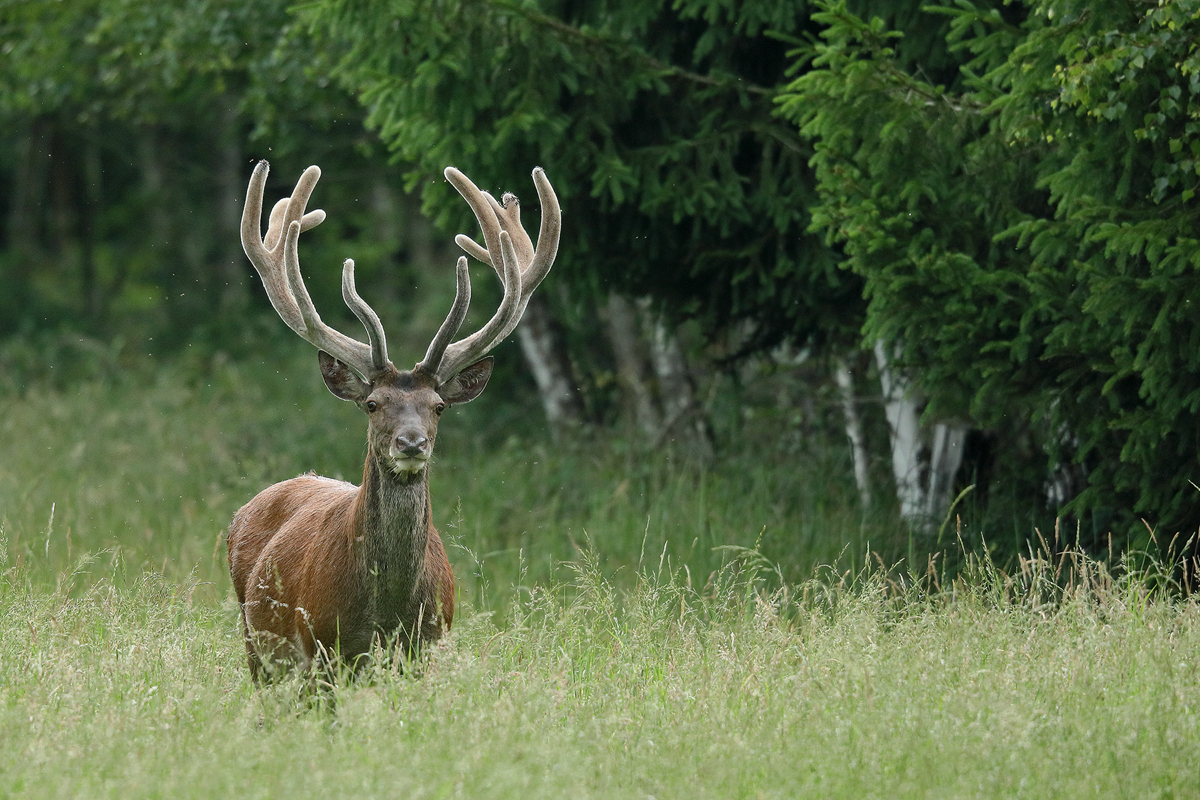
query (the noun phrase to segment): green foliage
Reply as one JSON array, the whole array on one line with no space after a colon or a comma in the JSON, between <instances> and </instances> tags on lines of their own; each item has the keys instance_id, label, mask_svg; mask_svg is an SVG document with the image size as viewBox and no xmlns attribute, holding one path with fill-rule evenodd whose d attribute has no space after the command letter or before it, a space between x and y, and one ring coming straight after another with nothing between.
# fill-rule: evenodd
<instances>
[{"instance_id":1,"label":"green foliage","mask_svg":"<svg viewBox=\"0 0 1200 800\"><path fill-rule=\"evenodd\" d=\"M234 89L229 78L244 70L248 54L261 51L261 39L252 43L246 35L253 27L268 38L276 37L283 7L266 5L260 10L223 0L182 0L172 3L150 3L143 0L94 0L68 5L30 0L16 3L2 29L3 42L13 61L4 73L4 107L35 115L65 112L81 123L117 117L147 122L165 120L184 110L189 103L210 103L220 94Z\"/></svg>"},{"instance_id":2,"label":"green foliage","mask_svg":"<svg viewBox=\"0 0 1200 800\"><path fill-rule=\"evenodd\" d=\"M1103 16L1082 5L1054 4L1040 10L1061 21L1030 36L1030 46L1060 54L1052 76L1061 96L1036 131L1049 146L1038 167L1039 184L1047 190L1055 214L1018 222L1009 233L1009 240L1028 248L1034 269L1052 276L1070 275L1073 285L1068 292L1051 281L1043 297L1057 289L1062 304L1047 335L1045 361L1056 364L1063 405L1059 415L1079 436L1078 458L1091 467L1090 488L1080 502L1095 505L1129 502L1133 509L1172 526L1194 527L1200 520L1200 503L1192 482L1199 472L1200 336L1192 311L1200 302L1200 244L1196 237L1197 215L1192 197L1199 173L1191 148L1200 111L1200 85L1193 77L1197 61L1192 47L1200 4L1182 3L1135 11L1117 4ZM1001 125L1014 117L1030 118L1046 95L1017 77L1019 64L1011 64L999 76L1014 87L1015 102L1001 116Z\"/></svg>"},{"instance_id":3,"label":"green foliage","mask_svg":"<svg viewBox=\"0 0 1200 800\"><path fill-rule=\"evenodd\" d=\"M1012 462L1021 461L1022 439L1048 454L1051 470L1070 463L1087 481L1066 511L1095 514L1095 545L1104 545L1108 514L1120 508L1176 531L1200 523L1200 497L1190 483L1199 474L1200 334L1192 312L1200 298L1195 269L1200 260L1195 228L1197 82L1192 44L1197 31L1195 2L1136 7L1125 3L1056 2L1015 5L966 1L929 11L950 19L947 41L960 61L960 73L941 85L901 63L894 46L898 34L832 3L814 17L827 26L811 71L797 78L779 106L813 143L820 199L813 223L846 252L844 265L864 278L869 302L867 336L902 343L905 362L933 399L931 414L967 417L995 432ZM1145 528L1126 517L1113 521L1120 537Z\"/></svg>"},{"instance_id":4,"label":"green foliage","mask_svg":"<svg viewBox=\"0 0 1200 800\"><path fill-rule=\"evenodd\" d=\"M362 114L349 96L320 78L323 58L291 20L283 2L247 4L215 0L100 0L78 3L26 1L8 4L0 24L0 212L6 223L0 234L0 278L7 288L0 300L0 334L52 338L62 329L95 337L170 342L174 347L205 337L220 338L228 320L213 320L220 313L240 318L246 309L252 273L238 247L236 223L252 153L277 159L294 174L278 176L280 185L316 158L348 184L367 170L371 142L361 128ZM318 253L326 235L312 236Z\"/></svg>"},{"instance_id":5,"label":"green foliage","mask_svg":"<svg viewBox=\"0 0 1200 800\"><path fill-rule=\"evenodd\" d=\"M415 165L408 178L421 187L427 208L462 231L473 224L438 173L448 163L482 179L486 185L529 195L529 169L545 166L564 203L567 222L557 268L580 289L602 294L611 286L630 294L655 296L661 310L675 319L696 318L711 337L741 321L754 321L755 346L843 335L860 310L860 285L852 275L837 272L831 253L806 231L813 194L805 163L811 154L793 128L774 116L772 100L787 70L786 48L807 23L804 7L793 2L566 3L556 2L369 2L365 0L324 0L302 7L313 33L344 53L337 73L369 109L369 122L400 158Z\"/></svg>"},{"instance_id":6,"label":"green foliage","mask_svg":"<svg viewBox=\"0 0 1200 800\"><path fill-rule=\"evenodd\" d=\"M994 344L1015 334L1012 317L1023 293L1020 276L1001 268L1009 254L992 243L992 231L1012 214L1012 195L982 189L992 184L1020 186L1022 164L987 153L968 153L964 147L984 126L975 98L960 99L945 87L931 85L895 67L892 43L900 34L885 31L880 19L867 25L841 7L813 18L830 25L810 71L798 79L780 105L783 114L800 122L802 134L814 140L816 173L822 200L813 207L813 224L843 248L847 266L865 277L869 309L866 338L906 342L906 359L919 365L923 381L940 388L939 398L951 413L966 411L964 399L979 391L981 410L994 407L993 393L1010 396L1016 387L996 373L1007 365L1007 355Z\"/></svg>"}]
</instances>

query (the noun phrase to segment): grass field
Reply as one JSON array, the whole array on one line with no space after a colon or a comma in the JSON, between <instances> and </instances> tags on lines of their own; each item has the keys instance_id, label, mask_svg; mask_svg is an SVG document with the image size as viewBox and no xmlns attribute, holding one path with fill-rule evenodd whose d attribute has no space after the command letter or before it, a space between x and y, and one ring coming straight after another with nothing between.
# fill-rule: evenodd
<instances>
[{"instance_id":1,"label":"grass field","mask_svg":"<svg viewBox=\"0 0 1200 800\"><path fill-rule=\"evenodd\" d=\"M168 366L146 379L92 380L65 391L42 390L3 397L0 510L0 796L43 797L848 797L1200 797L1200 603L1169 589L1169 570L1154 563L1108 568L1072 554L1033 558L1001 570L971 555L957 577L883 568L902 547L857 512L841 455L816 447L792 470L748 451L708 470L595 442L554 447L524 431L477 433L469 405L444 422L434 476L435 520L449 541L464 600L454 631L412 675L386 663L314 702L293 682L258 691L249 683L219 536L233 511L264 485L308 469L352 478L361 467L363 424L356 411L327 397L307 354L266 375L234 363Z\"/></svg>"},{"instance_id":2,"label":"grass field","mask_svg":"<svg viewBox=\"0 0 1200 800\"><path fill-rule=\"evenodd\" d=\"M265 486L307 471L359 482L365 451L365 420L353 405L333 398L323 385L311 349L300 342L267 365L215 358L196 365L183 359L149 366L145 375L116 374L73 384L68 390L34 389L0 396L0 434L5 456L0 462L0 525L13 563L45 583L72 569L79 556L111 550L138 568L150 567L174 582L191 575L223 598L228 586L222 535L235 510ZM862 557L869 539L888 535L887 528L865 522L858 508L846 447L809 446L794 465L757 441L744 444L711 469L700 469L667 451L645 452L607 431L555 446L548 440L538 414L514 414L498 386L471 404L450 409L440 428L431 483L436 524L449 547L468 603L503 606L515 585L551 580L561 562L575 559L588 542L608 574L635 569L640 558L665 558L706 575L722 563L721 545L758 546L794 580L807 576L813 564ZM768 430L763 442L781 438Z\"/></svg>"}]
</instances>

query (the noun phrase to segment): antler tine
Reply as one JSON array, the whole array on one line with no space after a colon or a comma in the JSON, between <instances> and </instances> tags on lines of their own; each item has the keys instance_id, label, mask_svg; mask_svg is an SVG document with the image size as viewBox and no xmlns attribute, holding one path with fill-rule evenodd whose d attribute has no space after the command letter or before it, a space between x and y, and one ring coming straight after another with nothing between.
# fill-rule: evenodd
<instances>
[{"instance_id":1,"label":"antler tine","mask_svg":"<svg viewBox=\"0 0 1200 800\"><path fill-rule=\"evenodd\" d=\"M455 237L455 243L462 249L477 260L495 268L490 255L486 248L482 247L469 237L463 234L457 234Z\"/></svg>"},{"instance_id":2,"label":"antler tine","mask_svg":"<svg viewBox=\"0 0 1200 800\"><path fill-rule=\"evenodd\" d=\"M499 259L492 258L493 254L499 255L499 235L502 229L497 215L494 209L495 201L489 202L490 196L483 192L466 176L454 167L447 167L444 171L444 175L466 201L474 213L482 231L488 257L478 259L492 266L502 278L501 270L497 263Z\"/></svg>"},{"instance_id":3,"label":"antler tine","mask_svg":"<svg viewBox=\"0 0 1200 800\"><path fill-rule=\"evenodd\" d=\"M268 230L264 240L265 247L269 250L274 250L287 227L282 223L292 198L281 198L274 206L269 217ZM303 215L300 220L302 233L315 227L325 220L326 214L323 210L317 209Z\"/></svg>"},{"instance_id":4,"label":"antler tine","mask_svg":"<svg viewBox=\"0 0 1200 800\"><path fill-rule=\"evenodd\" d=\"M305 340L336 358L367 379L377 368L372 347L343 334L325 324L317 312L301 276L298 260L298 239L300 231L300 223L293 221L284 240L283 260L292 297L298 307L302 320L302 330L293 329ZM343 292L345 296L346 270L351 273L349 280L353 289L353 262L348 259L349 265L343 268ZM369 321L363 320L370 334L371 328ZM351 305L351 310L358 314L358 309ZM382 342L382 330L380 326L379 337ZM365 307L365 303L359 298L358 302ZM374 325L380 325L376 316ZM386 344L381 348L386 354Z\"/></svg>"},{"instance_id":5,"label":"antler tine","mask_svg":"<svg viewBox=\"0 0 1200 800\"><path fill-rule=\"evenodd\" d=\"M549 272L556 257L561 231L561 211L556 195L543 170L539 167L533 170L532 176L539 195L542 213L537 248L533 246L519 219L519 203L515 195L505 194L505 213L497 214L502 226L514 234L518 232L530 257L521 267L522 294L517 314L500 334L499 339L508 336L519 322L532 294Z\"/></svg>"},{"instance_id":6,"label":"antler tine","mask_svg":"<svg viewBox=\"0 0 1200 800\"><path fill-rule=\"evenodd\" d=\"M482 247L467 236L458 233L454 241L476 259L492 266L500 273L493 255L497 253L498 238L492 231L505 230L512 236L521 266L527 294L531 294L549 270L556 256L561 230L561 210L556 196L542 168L538 167L532 173L542 207L542 217L536 250L520 221L519 199L513 193L505 193L502 202L497 202L491 194L481 190L463 174L454 168L447 168L445 172L447 178L467 201L475 213L483 231L486 247ZM493 228L493 215L499 228ZM492 214L485 213L488 206ZM530 283L532 277L536 282Z\"/></svg>"},{"instance_id":7,"label":"antler tine","mask_svg":"<svg viewBox=\"0 0 1200 800\"><path fill-rule=\"evenodd\" d=\"M353 290L353 264L349 265L349 294L346 290L345 269L343 276L343 293L347 303L367 328L371 344L363 344L325 325L317 313L301 277L298 260L298 240L300 232L313 228L326 218L322 210L305 213L305 207L321 174L319 167L311 166L305 170L289 198L276 203L271 212L265 240L260 234L262 203L269 164L263 159L256 166L249 184L241 224L241 237L244 250L262 280L272 305L285 323L302 338L333 356L366 377L387 364L383 331L377 317Z\"/></svg>"},{"instance_id":8,"label":"antler tine","mask_svg":"<svg viewBox=\"0 0 1200 800\"><path fill-rule=\"evenodd\" d=\"M431 343L424 358L415 366L414 371L422 371L436 377L447 347L460 328L465 318L471 300L471 285L466 257L459 257L456 266L456 276L457 284L455 300L449 313Z\"/></svg>"},{"instance_id":9,"label":"antler tine","mask_svg":"<svg viewBox=\"0 0 1200 800\"><path fill-rule=\"evenodd\" d=\"M474 212L484 236L485 248L463 234L456 236L455 242L470 255L494 268L504 281L506 297L510 289L509 282L501 268L504 257L501 234L508 234L520 277L520 289L513 314L497 329L494 341L486 348L485 352L512 332L520 320L533 292L548 273L556 256L561 230L561 210L556 196L541 167L532 171L542 208L542 216L536 249L521 223L519 201L513 193L505 194L499 203L490 193L482 191L459 170L449 166L445 171L446 178L467 201Z\"/></svg>"},{"instance_id":10,"label":"antler tine","mask_svg":"<svg viewBox=\"0 0 1200 800\"><path fill-rule=\"evenodd\" d=\"M532 175L538 193L541 206L541 218L538 241L533 260L528 269L529 277L536 281L535 286L548 274L556 258L561 232L561 207L551 184L543 169L538 167L533 170Z\"/></svg>"},{"instance_id":11,"label":"antler tine","mask_svg":"<svg viewBox=\"0 0 1200 800\"><path fill-rule=\"evenodd\" d=\"M276 260L272 256L277 247L280 234L283 230L282 219L290 200L281 200L272 210L266 241L263 240L260 228L263 196L269 164L263 159L256 165L249 184L241 222L241 240L244 251L260 276L272 305L288 327L297 332L304 328L302 319L288 287L286 275L274 265ZM301 189L298 182L296 189Z\"/></svg>"},{"instance_id":12,"label":"antler tine","mask_svg":"<svg viewBox=\"0 0 1200 800\"><path fill-rule=\"evenodd\" d=\"M343 264L342 291L344 301L366 329L371 352L372 367L374 371L383 370L389 363L384 329L378 316L356 291L354 280L354 260L347 258Z\"/></svg>"},{"instance_id":13,"label":"antler tine","mask_svg":"<svg viewBox=\"0 0 1200 800\"><path fill-rule=\"evenodd\" d=\"M439 383L444 383L463 369L481 358L499 343L505 330L511 330L519 318L522 280L511 238L506 231L501 231L498 237L504 274L504 294L498 310L484 327L462 340L446 347L445 353L435 373Z\"/></svg>"},{"instance_id":14,"label":"antler tine","mask_svg":"<svg viewBox=\"0 0 1200 800\"><path fill-rule=\"evenodd\" d=\"M489 192L477 190L479 195L491 208L501 229L509 232L517 255L518 262L522 267L523 272L532 261L535 251L533 244L520 222L520 209L518 197L511 193L505 193L499 203ZM493 266L498 276L503 276L498 259L493 259L491 253L463 234L457 234L454 242L478 260ZM470 191L473 185L463 187ZM462 181L469 183L464 175Z\"/></svg>"},{"instance_id":15,"label":"antler tine","mask_svg":"<svg viewBox=\"0 0 1200 800\"><path fill-rule=\"evenodd\" d=\"M495 212L502 228L510 233L519 261L522 265L523 273L527 269L535 254L535 248L528 234L520 223L520 203L518 197L510 192L504 194L498 203L490 193L484 192L485 197Z\"/></svg>"}]
</instances>

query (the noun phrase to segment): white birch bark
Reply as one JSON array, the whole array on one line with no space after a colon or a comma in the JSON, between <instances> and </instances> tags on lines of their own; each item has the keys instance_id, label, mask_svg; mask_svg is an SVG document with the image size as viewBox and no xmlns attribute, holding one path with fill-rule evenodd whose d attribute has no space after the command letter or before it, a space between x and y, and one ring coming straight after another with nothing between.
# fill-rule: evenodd
<instances>
[{"instance_id":1,"label":"white birch bark","mask_svg":"<svg viewBox=\"0 0 1200 800\"><path fill-rule=\"evenodd\" d=\"M839 390L839 396L843 411L846 434L851 447L855 479L863 507L868 508L873 505L868 472L868 450L855 399L853 377L849 367L844 359L837 358L834 377Z\"/></svg>"},{"instance_id":2,"label":"white birch bark","mask_svg":"<svg viewBox=\"0 0 1200 800\"><path fill-rule=\"evenodd\" d=\"M901 517L911 524L922 525L926 505L921 482L922 472L920 460L921 434L919 423L919 400L906 379L891 367L891 360L883 342L877 342L874 349L884 402L885 414L888 422L892 456L892 465Z\"/></svg>"},{"instance_id":3,"label":"white birch bark","mask_svg":"<svg viewBox=\"0 0 1200 800\"><path fill-rule=\"evenodd\" d=\"M648 301L639 302L645 332L649 340L651 361L659 389L658 395L663 417L662 436L670 436L675 430L697 456L706 461L711 460L714 454L713 445L706 420L697 403L693 384L683 352L676 337L650 311Z\"/></svg>"},{"instance_id":4,"label":"white birch bark","mask_svg":"<svg viewBox=\"0 0 1200 800\"><path fill-rule=\"evenodd\" d=\"M967 426L954 423L937 423L929 433L920 428L920 414L924 400L905 377L891 367L892 359L883 343L877 342L874 350L882 388L892 447L892 462L902 518L915 527L928 528L939 523L953 498L954 480L961 465Z\"/></svg>"},{"instance_id":5,"label":"white birch bark","mask_svg":"<svg viewBox=\"0 0 1200 800\"><path fill-rule=\"evenodd\" d=\"M968 427L959 424L939 423L934 426L930 454L928 489L925 501L924 515L930 524L939 524L940 519L946 512L954 498L954 481L963 461L963 447Z\"/></svg>"},{"instance_id":6,"label":"white birch bark","mask_svg":"<svg viewBox=\"0 0 1200 800\"><path fill-rule=\"evenodd\" d=\"M606 309L605 320L617 367L618 377L638 428L650 442L658 442L663 429L662 420L649 387L645 379L645 361L640 351L637 319L631 304L623 297L613 292L609 297Z\"/></svg>"},{"instance_id":7,"label":"white birch bark","mask_svg":"<svg viewBox=\"0 0 1200 800\"><path fill-rule=\"evenodd\" d=\"M582 404L570 376L570 370L561 345L557 338L549 308L541 297L535 294L531 298L517 331L518 338L524 357L537 385L544 412L553 438L558 441L564 432L582 423Z\"/></svg>"}]
</instances>

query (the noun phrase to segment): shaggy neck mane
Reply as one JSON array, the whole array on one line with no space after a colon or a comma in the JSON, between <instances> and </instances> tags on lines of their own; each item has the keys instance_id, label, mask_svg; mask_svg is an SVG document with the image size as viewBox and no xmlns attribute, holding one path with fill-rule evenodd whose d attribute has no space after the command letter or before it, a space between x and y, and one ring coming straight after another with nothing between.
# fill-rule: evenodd
<instances>
[{"instance_id":1,"label":"shaggy neck mane","mask_svg":"<svg viewBox=\"0 0 1200 800\"><path fill-rule=\"evenodd\" d=\"M403 602L410 598L424 567L425 553L432 516L428 487L428 466L412 477L402 477L385 468L372 452L365 463L363 483L356 502L356 528L353 532L352 553L373 584L371 595L375 598L393 598Z\"/></svg>"}]
</instances>

